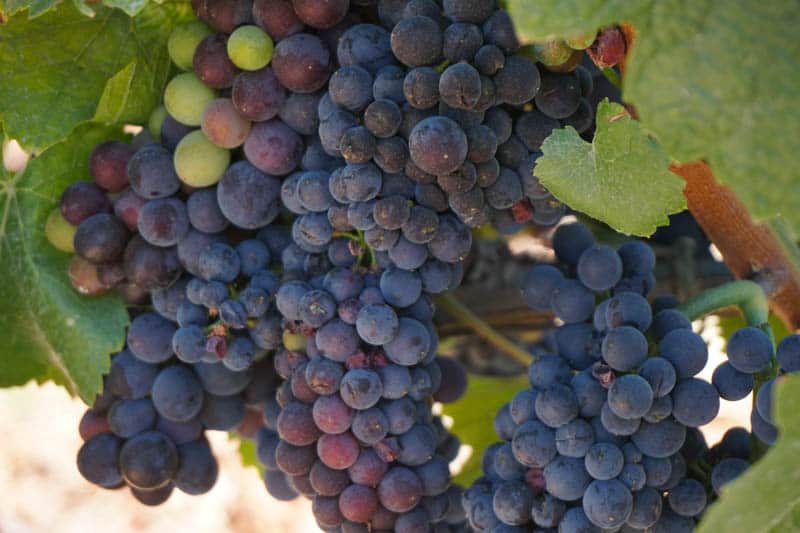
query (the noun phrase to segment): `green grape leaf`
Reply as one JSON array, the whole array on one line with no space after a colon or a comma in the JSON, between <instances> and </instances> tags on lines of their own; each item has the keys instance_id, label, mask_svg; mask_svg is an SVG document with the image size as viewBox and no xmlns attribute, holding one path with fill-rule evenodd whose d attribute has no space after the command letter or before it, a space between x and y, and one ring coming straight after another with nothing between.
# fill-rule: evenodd
<instances>
[{"instance_id":1,"label":"green grape leaf","mask_svg":"<svg viewBox=\"0 0 800 533\"><path fill-rule=\"evenodd\" d=\"M627 20L638 12L648 7L650 0L553 0L532 2L528 0L507 0L506 4L513 21L517 35L524 42L542 41L555 37L566 37L592 31L622 20Z\"/></svg>"},{"instance_id":2,"label":"green grape leaf","mask_svg":"<svg viewBox=\"0 0 800 533\"><path fill-rule=\"evenodd\" d=\"M230 432L228 436L230 440L238 441L238 450L242 464L246 467L251 467L257 470L261 476L263 476L264 470L263 465L258 460L256 448L256 443L254 439L247 439L234 432Z\"/></svg>"},{"instance_id":3,"label":"green grape leaf","mask_svg":"<svg viewBox=\"0 0 800 533\"><path fill-rule=\"evenodd\" d=\"M28 19L23 13L11 18L0 33L0 67L5 73L4 83L0 85L0 120L7 135L17 140L24 148L37 153L65 138L78 124L91 120L107 123L145 123L149 113L158 103L170 69L170 63L165 43L175 23L185 19L191 11L185 3L172 3L161 6L150 3L134 19L118 10L98 6L94 18L85 17L71 2L34 19Z\"/></svg>"},{"instance_id":4,"label":"green grape leaf","mask_svg":"<svg viewBox=\"0 0 800 533\"><path fill-rule=\"evenodd\" d=\"M27 9L27 16L32 19L41 15L54 8L62 0L0 0L0 16L9 17L17 13ZM144 9L150 0L102 0L102 4L120 9L131 16L135 16ZM75 6L80 12L89 17L94 16L95 10L87 4L87 0L72 0ZM152 0L161 5L166 0ZM89 2L94 4L99 2Z\"/></svg>"},{"instance_id":5,"label":"green grape leaf","mask_svg":"<svg viewBox=\"0 0 800 533\"><path fill-rule=\"evenodd\" d=\"M110 364L109 354L123 348L128 315L121 298L116 295L88 298L80 295L72 288L68 276L69 255L58 251L49 244L44 233L45 220L57 203L63 189L70 183L87 177L86 163L90 151L96 143L119 136L119 130L105 127L85 125L78 128L67 140L54 146L30 161L26 169L18 174L2 174L0 186L0 280L0 297L6 309L0 314L0 330L5 331L4 340L0 345L0 387L21 385L31 380L41 382L52 380L90 404L102 387L102 376L108 371Z\"/></svg>"},{"instance_id":6,"label":"green grape leaf","mask_svg":"<svg viewBox=\"0 0 800 533\"><path fill-rule=\"evenodd\" d=\"M12 16L24 10L27 10L27 15L30 19L41 15L56 6L59 0L0 0L0 18Z\"/></svg>"},{"instance_id":7,"label":"green grape leaf","mask_svg":"<svg viewBox=\"0 0 800 533\"><path fill-rule=\"evenodd\" d=\"M765 456L738 478L724 488L721 498L706 511L697 529L698 533L759 533L796 531L800 523L800 499L797 492L797 485L800 480L800 461L796 451L800 443L800 419L796 415L797 406L800 402L800 375L786 375L776 387L775 418L781 433L776 443Z\"/></svg>"},{"instance_id":8,"label":"green grape leaf","mask_svg":"<svg viewBox=\"0 0 800 533\"><path fill-rule=\"evenodd\" d=\"M732 188L756 219L764 220L780 213L795 232L800 231L800 185L796 171L800 164L800 153L795 146L800 134L800 109L796 104L796 89L800 76L800 41L796 37L796 29L800 24L800 12L795 1L781 0L760 3L668 0L541 0L536 2L509 0L509 7L519 33L529 40L542 40L556 35L564 37L616 22L630 21L636 30L636 39L629 56L623 81L623 98L633 104L644 127L654 133L672 158L679 161L707 160L717 179Z\"/></svg>"},{"instance_id":9,"label":"green grape leaf","mask_svg":"<svg viewBox=\"0 0 800 533\"><path fill-rule=\"evenodd\" d=\"M797 2L786 0L756 3L703 0L688 3L672 0L654 3L651 12L637 24L641 39L634 44L624 82L625 97L634 103L645 126L655 133L668 152L679 161L708 160L718 181L730 186L757 219L766 219L776 214L781 214L795 231L800 230L800 183L796 171L800 163L796 142L800 135L800 110L796 104L797 84L800 80L800 45L796 33L800 20Z\"/></svg>"},{"instance_id":10,"label":"green grape leaf","mask_svg":"<svg viewBox=\"0 0 800 533\"><path fill-rule=\"evenodd\" d=\"M621 233L647 236L653 233L659 225L668 224L668 215L685 210L686 204L682 192L684 181L669 171L669 159L661 147L645 133L638 122L632 119L621 105L604 100L597 108L596 131L592 144L584 141L572 127L555 130L542 145L543 155L536 163L535 174L554 196L572 208L608 224Z\"/></svg>"},{"instance_id":11,"label":"green grape leaf","mask_svg":"<svg viewBox=\"0 0 800 533\"><path fill-rule=\"evenodd\" d=\"M480 376L470 374L467 391L463 397L454 403L444 405L443 414L453 418L452 432L465 444L472 448L471 454L455 478L455 482L467 486L481 475L481 457L484 450L499 439L491 429L491 421L502 405L510 401L514 394L528 386L527 378L501 378Z\"/></svg>"},{"instance_id":12,"label":"green grape leaf","mask_svg":"<svg viewBox=\"0 0 800 533\"><path fill-rule=\"evenodd\" d=\"M135 16L143 10L149 2L149 0L103 0L103 4L110 7L115 7L122 10L130 16Z\"/></svg>"}]
</instances>

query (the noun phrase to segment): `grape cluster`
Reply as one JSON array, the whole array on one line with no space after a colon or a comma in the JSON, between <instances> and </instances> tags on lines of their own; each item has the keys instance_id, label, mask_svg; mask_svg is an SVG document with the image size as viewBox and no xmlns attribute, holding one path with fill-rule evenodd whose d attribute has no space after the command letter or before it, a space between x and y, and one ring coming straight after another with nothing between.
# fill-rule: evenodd
<instances>
[{"instance_id":1,"label":"grape cluster","mask_svg":"<svg viewBox=\"0 0 800 533\"><path fill-rule=\"evenodd\" d=\"M326 254L304 253L297 237L284 256L284 278L274 298L282 319L286 348L277 351L274 368L285 381L276 393L277 408L266 413L267 427L258 434L258 455L267 469L277 469L290 476L294 489L312 498L314 514L321 528L413 531L435 521L446 531L463 523L459 488L450 486L448 465L459 451L459 441L431 414L432 401L453 401L463 393L466 382L463 369L452 361L436 357L437 335L432 323L433 305L419 273L391 267L381 271L360 267L351 253L340 254L350 260L339 264ZM440 276L450 281L450 266L444 263Z\"/></svg>"},{"instance_id":2,"label":"grape cluster","mask_svg":"<svg viewBox=\"0 0 800 533\"><path fill-rule=\"evenodd\" d=\"M160 309L154 313L144 313L135 317L129 330L126 348L112 357L110 372L105 378L103 391L80 421L79 431L84 442L77 455L78 470L89 481L109 490L128 486L135 498L146 505L159 505L167 500L175 488L187 494L196 495L208 492L218 479L218 465L205 435L208 430L230 431L236 429L251 438L261 424L260 413L263 405L274 394L279 382L267 358L245 371L235 372L223 365L205 363L185 364L172 357L171 342L176 326L170 313Z\"/></svg>"},{"instance_id":3,"label":"grape cluster","mask_svg":"<svg viewBox=\"0 0 800 533\"><path fill-rule=\"evenodd\" d=\"M706 345L671 296L658 296L650 304L646 297L654 285L655 254L641 241L629 241L617 249L594 243L591 233L581 223L558 227L552 242L560 267L539 264L529 271L523 282L523 296L531 308L551 310L564 324L549 332L545 349L535 354L528 371L530 388L517 393L497 414L493 426L503 441L488 448L482 459L483 476L464 493L464 506L472 527L479 531L529 531L556 527L560 533L617 530L690 531L708 503L707 480L716 492L748 468L750 433L740 427L728 432L720 444L709 450L698 428L712 421L718 413L721 397L732 400L744 398L753 388L753 373L768 367L773 353L769 337L757 328L742 328L729 340L728 360L715 371L713 384L696 377L709 359ZM774 426L769 425L769 383L758 392L764 408L754 410L753 431L763 441L774 441ZM783 343L778 352L788 370L794 368L800 343L794 335ZM695 474L697 464L708 465L707 479Z\"/></svg>"},{"instance_id":4,"label":"grape cluster","mask_svg":"<svg viewBox=\"0 0 800 533\"><path fill-rule=\"evenodd\" d=\"M593 123L594 105L588 99L594 90L591 70L572 64L567 72L554 72L524 57L506 12L495 8L493 2L467 8L445 5L442 11L434 2L408 2L382 13L379 1L382 26L361 23L348 29L339 41L337 53L340 68L333 73L317 107L320 140L326 154L345 160L330 173L330 187L322 194L311 184L324 177L293 176L284 185L285 204L298 214L325 212L333 229L368 231L370 245L403 258L409 265L424 259L423 247L427 244L433 256L446 261L436 243L449 241L449 234L461 225L475 227L491 223L504 232L513 232L529 221L548 227L558 221L566 209L541 185L534 174L542 143L552 130L567 124L587 134ZM298 205L298 196L316 194L309 206ZM441 237L437 231L440 226L449 232ZM383 188L381 175L392 183Z\"/></svg>"},{"instance_id":5,"label":"grape cluster","mask_svg":"<svg viewBox=\"0 0 800 533\"><path fill-rule=\"evenodd\" d=\"M66 189L45 230L55 247L76 254L69 271L75 288L90 296L118 288L133 307L126 350L115 355L102 393L80 425L85 442L77 461L85 478L107 488L128 485L143 503L161 504L175 486L191 495L209 490L218 471L203 432L236 429L243 437L255 437L268 491L278 500L309 496L319 525L331 531L462 531L467 529L460 487L451 486L449 466L460 444L433 413L433 403L453 401L465 392L466 374L453 360L438 357L432 295L459 287L473 242L471 229L489 223L508 234L528 223L552 227L567 211L534 176L542 143L554 128L569 125L590 139L597 100L610 92L583 51L595 37L524 49L516 38L508 13L491 1L373 0L192 0L197 20L177 27L168 40L168 54L179 71L166 85L162 102L132 145L112 140L95 148L88 162L93 182L77 182ZM619 281L627 289L648 282L645 275ZM614 55L590 50L592 57Z\"/></svg>"}]
</instances>

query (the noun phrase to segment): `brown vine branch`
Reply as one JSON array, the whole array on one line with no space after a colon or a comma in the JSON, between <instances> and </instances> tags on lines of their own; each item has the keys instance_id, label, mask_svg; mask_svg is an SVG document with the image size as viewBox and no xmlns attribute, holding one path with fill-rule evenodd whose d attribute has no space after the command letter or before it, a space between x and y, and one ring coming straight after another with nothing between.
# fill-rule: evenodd
<instances>
[{"instance_id":1,"label":"brown vine branch","mask_svg":"<svg viewBox=\"0 0 800 533\"><path fill-rule=\"evenodd\" d=\"M477 315L461 303L453 294L447 293L438 296L436 300L439 305L448 313L452 315L458 320L469 326L474 332L518 362L524 365L529 365L534 358L531 354L503 335L486 323Z\"/></svg>"},{"instance_id":2,"label":"brown vine branch","mask_svg":"<svg viewBox=\"0 0 800 533\"><path fill-rule=\"evenodd\" d=\"M755 222L750 216L747 209L731 190L716 181L709 166L703 162L673 164L671 170L686 180L685 194L690 211L711 240L721 252L728 266L737 278L750 279L758 283L768 296L772 310L792 329L800 328L800 272L795 265L791 244L783 241L779 232L775 232L768 224Z\"/></svg>"}]
</instances>

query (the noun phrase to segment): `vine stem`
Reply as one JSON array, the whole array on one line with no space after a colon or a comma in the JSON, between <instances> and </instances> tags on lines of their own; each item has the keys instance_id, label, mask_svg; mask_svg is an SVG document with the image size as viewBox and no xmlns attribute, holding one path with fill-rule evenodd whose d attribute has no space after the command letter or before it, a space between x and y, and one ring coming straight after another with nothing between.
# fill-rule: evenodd
<instances>
[{"instance_id":1,"label":"vine stem","mask_svg":"<svg viewBox=\"0 0 800 533\"><path fill-rule=\"evenodd\" d=\"M523 365L528 366L535 358L534 356L500 333L485 322L462 303L453 295L448 292L437 297L436 301L450 314L463 323L471 328L477 334L491 344L504 352L515 360Z\"/></svg>"},{"instance_id":2,"label":"vine stem","mask_svg":"<svg viewBox=\"0 0 800 533\"><path fill-rule=\"evenodd\" d=\"M672 164L671 170L685 179L686 183L684 193L690 211L711 240L721 252L727 265L737 278L755 280L766 292L774 312L793 330L800 326L800 254L792 238L787 236L788 230L778 219L765 223L758 223L751 218L747 209L730 189L718 183L707 164L702 161L680 165Z\"/></svg>"},{"instance_id":3,"label":"vine stem","mask_svg":"<svg viewBox=\"0 0 800 533\"><path fill-rule=\"evenodd\" d=\"M766 333L771 334L768 321L769 313L769 307L767 298L760 286L752 281L744 280L739 280L726 283L717 287L708 289L684 302L678 309L691 319L695 320L721 308L734 305L739 307L742 311L748 324L763 329Z\"/></svg>"}]
</instances>

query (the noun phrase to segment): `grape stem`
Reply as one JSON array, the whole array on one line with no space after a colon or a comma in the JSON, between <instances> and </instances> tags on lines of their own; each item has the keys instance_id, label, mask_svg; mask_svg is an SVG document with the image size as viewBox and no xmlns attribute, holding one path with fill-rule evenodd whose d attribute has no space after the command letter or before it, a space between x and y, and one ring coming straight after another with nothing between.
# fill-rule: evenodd
<instances>
[{"instance_id":1,"label":"grape stem","mask_svg":"<svg viewBox=\"0 0 800 533\"><path fill-rule=\"evenodd\" d=\"M455 318L471 328L475 333L506 354L523 365L527 366L531 364L536 358L531 354L503 335L493 328L474 313L453 295L449 293L445 293L438 296L436 300L439 305Z\"/></svg>"},{"instance_id":2,"label":"grape stem","mask_svg":"<svg viewBox=\"0 0 800 533\"><path fill-rule=\"evenodd\" d=\"M695 320L722 308L734 305L741 309L748 324L763 330L772 337L771 329L768 322L769 312L769 307L767 298L760 286L754 282L746 280L737 280L706 290L684 302L678 309L688 316L691 320Z\"/></svg>"}]
</instances>

